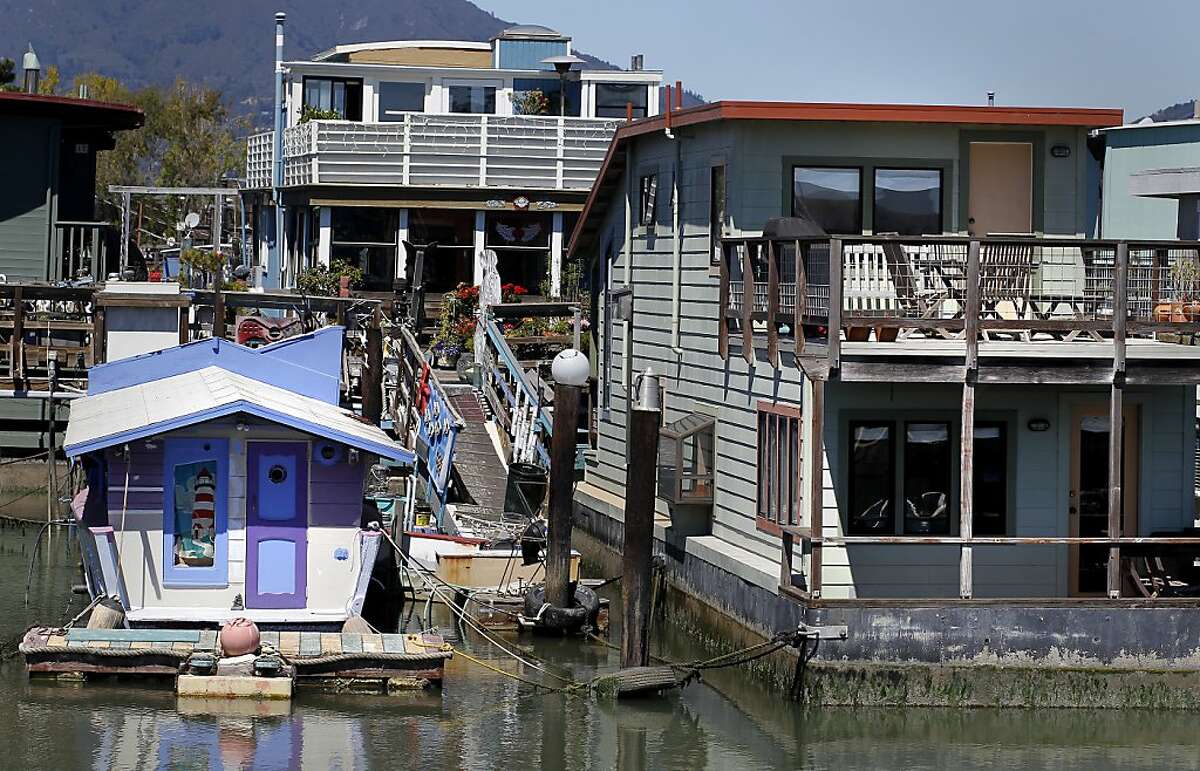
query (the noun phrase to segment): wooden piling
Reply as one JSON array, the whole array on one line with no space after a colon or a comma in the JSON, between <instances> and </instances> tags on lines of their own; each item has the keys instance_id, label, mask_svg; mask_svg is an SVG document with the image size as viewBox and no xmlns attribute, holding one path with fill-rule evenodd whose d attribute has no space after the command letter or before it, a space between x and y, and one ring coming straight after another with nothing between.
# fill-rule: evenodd
<instances>
[{"instance_id":1,"label":"wooden piling","mask_svg":"<svg viewBox=\"0 0 1200 771\"><path fill-rule=\"evenodd\" d=\"M377 306L366 330L366 348L361 380L360 379L363 416L374 424L378 424L382 416L383 406L382 381L383 367L382 316L381 311Z\"/></svg>"},{"instance_id":2,"label":"wooden piling","mask_svg":"<svg viewBox=\"0 0 1200 771\"><path fill-rule=\"evenodd\" d=\"M556 383L555 388L550 459L548 533L546 568L546 602L555 607L568 609L573 603L569 592L573 494L578 408L581 391L580 387Z\"/></svg>"},{"instance_id":3,"label":"wooden piling","mask_svg":"<svg viewBox=\"0 0 1200 771\"><path fill-rule=\"evenodd\" d=\"M661 418L657 394L652 400L646 400L653 408L634 406L630 412L627 457L622 588L624 593L624 617L622 647L622 667L648 666L649 662L649 641L651 582L651 565L653 554L653 532L658 436ZM650 388L650 384L644 381L642 388Z\"/></svg>"},{"instance_id":4,"label":"wooden piling","mask_svg":"<svg viewBox=\"0 0 1200 771\"><path fill-rule=\"evenodd\" d=\"M220 268L218 268L215 274L213 282L214 299L213 304L213 321L212 334L213 338L224 339L226 336L225 306L223 294L223 282Z\"/></svg>"}]
</instances>

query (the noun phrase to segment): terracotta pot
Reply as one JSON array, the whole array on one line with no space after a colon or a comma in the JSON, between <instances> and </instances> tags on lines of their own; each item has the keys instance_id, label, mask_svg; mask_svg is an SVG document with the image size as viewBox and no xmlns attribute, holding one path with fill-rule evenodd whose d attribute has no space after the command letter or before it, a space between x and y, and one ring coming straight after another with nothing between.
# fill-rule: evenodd
<instances>
[{"instance_id":1,"label":"terracotta pot","mask_svg":"<svg viewBox=\"0 0 1200 771\"><path fill-rule=\"evenodd\" d=\"M1188 301L1183 307L1184 320L1188 322L1194 322L1200 319L1200 302Z\"/></svg>"},{"instance_id":2,"label":"terracotta pot","mask_svg":"<svg viewBox=\"0 0 1200 771\"><path fill-rule=\"evenodd\" d=\"M1185 322L1189 320L1184 303L1172 301L1172 302L1159 303L1154 306L1154 317L1156 322L1170 322L1174 323Z\"/></svg>"},{"instance_id":3,"label":"terracotta pot","mask_svg":"<svg viewBox=\"0 0 1200 771\"><path fill-rule=\"evenodd\" d=\"M899 327L875 327L875 337L878 342L894 342L898 339Z\"/></svg>"},{"instance_id":4,"label":"terracotta pot","mask_svg":"<svg viewBox=\"0 0 1200 771\"><path fill-rule=\"evenodd\" d=\"M254 622L246 618L236 618L226 622L220 631L219 636L220 647L225 656L238 656L256 652L259 647L261 640L260 631Z\"/></svg>"},{"instance_id":5,"label":"terracotta pot","mask_svg":"<svg viewBox=\"0 0 1200 771\"><path fill-rule=\"evenodd\" d=\"M848 342L865 342L869 340L871 328L867 327L850 327L846 329L846 338Z\"/></svg>"}]
</instances>

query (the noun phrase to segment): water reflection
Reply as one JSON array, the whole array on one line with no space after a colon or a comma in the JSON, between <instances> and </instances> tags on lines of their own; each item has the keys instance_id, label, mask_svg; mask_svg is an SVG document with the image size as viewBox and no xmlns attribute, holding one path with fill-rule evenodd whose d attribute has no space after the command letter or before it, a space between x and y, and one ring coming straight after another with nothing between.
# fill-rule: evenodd
<instances>
[{"instance_id":1,"label":"water reflection","mask_svg":"<svg viewBox=\"0 0 1200 771\"><path fill-rule=\"evenodd\" d=\"M0 768L107 769L530 769L776 769L976 768L1151 769L1200 767L1195 735L1196 716L1188 713L915 709L799 709L767 695L739 671L715 671L674 698L611 703L580 695L533 693L529 687L458 658L449 663L444 690L379 696L302 692L292 704L177 699L169 688L152 689L126 684L70 686L28 682L17 660L0 666L0 746L5 748ZM38 572L27 610L18 592L0 593L0 633L8 640L35 620L64 619L64 609L76 568L60 538L38 558ZM510 636L509 641L550 662L563 674L580 681L617 667L616 653L607 648L561 640ZM0 579L6 586L23 586L34 530L0 532ZM518 668L481 640L469 638L459 644L474 655L532 679L544 676ZM665 628L657 633L674 659L700 655L689 636Z\"/></svg>"}]
</instances>

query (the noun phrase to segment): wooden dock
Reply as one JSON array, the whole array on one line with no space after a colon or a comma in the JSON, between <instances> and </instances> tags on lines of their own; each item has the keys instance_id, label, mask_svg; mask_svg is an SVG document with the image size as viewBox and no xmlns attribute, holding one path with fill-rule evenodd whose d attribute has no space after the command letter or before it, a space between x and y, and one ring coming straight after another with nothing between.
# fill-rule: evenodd
<instances>
[{"instance_id":1,"label":"wooden dock","mask_svg":"<svg viewBox=\"0 0 1200 771\"><path fill-rule=\"evenodd\" d=\"M400 634L369 634L305 631L262 631L259 655L277 654L288 665L297 686L357 683L379 686L386 691L392 682L439 684L443 680L445 663L453 654L440 636L434 633ZM220 659L218 633L214 630L157 629L67 630L37 626L26 633L20 647L30 675L70 675L76 677L94 675L117 675L137 677L173 677L185 672L192 654L210 654Z\"/></svg>"}]
</instances>

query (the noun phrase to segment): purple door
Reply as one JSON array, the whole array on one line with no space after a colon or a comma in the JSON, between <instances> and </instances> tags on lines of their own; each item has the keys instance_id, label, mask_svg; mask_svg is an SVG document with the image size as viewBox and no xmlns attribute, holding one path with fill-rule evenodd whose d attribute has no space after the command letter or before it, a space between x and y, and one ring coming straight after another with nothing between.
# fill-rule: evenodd
<instances>
[{"instance_id":1,"label":"purple door","mask_svg":"<svg viewBox=\"0 0 1200 771\"><path fill-rule=\"evenodd\" d=\"M247 442L247 546L246 607L270 609L304 608L306 604L306 569L308 506L308 467L307 444L296 442Z\"/></svg>"}]
</instances>

